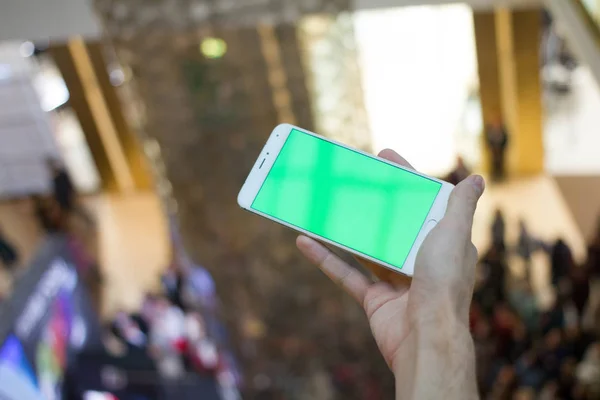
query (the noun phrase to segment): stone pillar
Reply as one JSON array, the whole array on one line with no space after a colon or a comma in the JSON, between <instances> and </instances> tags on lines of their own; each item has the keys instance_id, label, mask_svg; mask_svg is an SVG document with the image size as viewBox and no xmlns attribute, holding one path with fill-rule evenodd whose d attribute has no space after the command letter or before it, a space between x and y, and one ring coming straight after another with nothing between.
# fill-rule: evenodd
<instances>
[{"instance_id":1,"label":"stone pillar","mask_svg":"<svg viewBox=\"0 0 600 400\"><path fill-rule=\"evenodd\" d=\"M50 46L49 51L62 74L70 94L69 104L73 109L81 125L84 135L100 177L102 189L106 191L115 192L120 191L125 183L118 180L114 162L110 157L108 150L103 141L101 132L103 128L102 122L96 118L96 110L89 96L89 85L87 90L84 82L95 86L95 78L90 79L90 69L81 70L77 63L76 58L83 58L89 66L89 57L84 47L78 46L74 53L72 46L66 44ZM96 85L96 99L99 91Z\"/></svg>"},{"instance_id":2,"label":"stone pillar","mask_svg":"<svg viewBox=\"0 0 600 400\"><path fill-rule=\"evenodd\" d=\"M474 17L480 84L480 92L484 125L493 123L500 118L510 134L508 152L507 169L510 174L519 175L537 174L543 171L544 165L542 121L542 95L540 74L541 10L515 10L499 9L492 12L475 12ZM488 156L487 148L484 152L484 163Z\"/></svg>"},{"instance_id":3,"label":"stone pillar","mask_svg":"<svg viewBox=\"0 0 600 400\"><path fill-rule=\"evenodd\" d=\"M133 180L133 184L137 190L145 190L154 189L153 183L148 164L140 143L139 139L133 130L131 124L126 120L118 91L111 83L108 72L109 64L106 52L108 48L103 43L95 41L87 41L86 47L96 75L101 90L115 128L117 139L122 149Z\"/></svg>"},{"instance_id":4,"label":"stone pillar","mask_svg":"<svg viewBox=\"0 0 600 400\"><path fill-rule=\"evenodd\" d=\"M482 113L482 118L484 122L484 127L502 115L502 108L498 55L496 43L496 28L494 12L474 12L474 27L476 39L476 47L479 77L479 88ZM485 135L483 135L482 142L483 149L481 158L483 170L489 172L489 164L490 156L489 151L485 143Z\"/></svg>"},{"instance_id":5,"label":"stone pillar","mask_svg":"<svg viewBox=\"0 0 600 400\"><path fill-rule=\"evenodd\" d=\"M512 146L513 156L517 163L513 167L516 174L534 174L544 172L543 123L542 92L540 72L541 65L540 58L540 45L542 33L541 9L514 11L512 19L516 77L516 87L517 117L514 142Z\"/></svg>"}]
</instances>

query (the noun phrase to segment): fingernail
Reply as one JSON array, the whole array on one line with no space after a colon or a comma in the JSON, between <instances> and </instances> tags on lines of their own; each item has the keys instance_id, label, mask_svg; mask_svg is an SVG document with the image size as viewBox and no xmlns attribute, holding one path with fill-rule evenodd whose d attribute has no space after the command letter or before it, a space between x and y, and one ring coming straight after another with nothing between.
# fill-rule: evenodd
<instances>
[{"instance_id":1,"label":"fingernail","mask_svg":"<svg viewBox=\"0 0 600 400\"><path fill-rule=\"evenodd\" d=\"M483 177L479 175L475 175L470 179L473 179L471 183L477 191L480 196L483 192L485 188L485 181Z\"/></svg>"}]
</instances>

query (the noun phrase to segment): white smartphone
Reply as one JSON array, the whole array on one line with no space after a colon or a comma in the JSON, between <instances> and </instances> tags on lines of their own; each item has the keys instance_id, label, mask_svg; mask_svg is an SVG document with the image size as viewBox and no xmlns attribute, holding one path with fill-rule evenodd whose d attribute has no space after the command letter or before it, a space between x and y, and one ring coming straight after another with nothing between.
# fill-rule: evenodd
<instances>
[{"instance_id":1,"label":"white smartphone","mask_svg":"<svg viewBox=\"0 0 600 400\"><path fill-rule=\"evenodd\" d=\"M274 129L238 195L238 203L242 208L289 227L318 240L337 247L390 269L409 276L413 276L416 253L427 235L444 215L453 185L355 149L295 126L283 123Z\"/></svg>"}]
</instances>

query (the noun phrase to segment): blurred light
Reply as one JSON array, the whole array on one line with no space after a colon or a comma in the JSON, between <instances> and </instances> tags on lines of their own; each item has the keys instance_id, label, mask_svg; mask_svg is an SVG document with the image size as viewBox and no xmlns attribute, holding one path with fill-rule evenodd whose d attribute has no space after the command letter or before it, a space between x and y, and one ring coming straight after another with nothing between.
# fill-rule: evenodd
<instances>
[{"instance_id":1,"label":"blurred light","mask_svg":"<svg viewBox=\"0 0 600 400\"><path fill-rule=\"evenodd\" d=\"M0 64L0 81L3 80L7 80L11 78L12 74L12 70L10 65L8 64Z\"/></svg>"},{"instance_id":2,"label":"blurred light","mask_svg":"<svg viewBox=\"0 0 600 400\"><path fill-rule=\"evenodd\" d=\"M34 85L40 99L41 108L46 112L54 110L67 102L70 96L69 92L61 76L50 74L41 74L34 78Z\"/></svg>"},{"instance_id":3,"label":"blurred light","mask_svg":"<svg viewBox=\"0 0 600 400\"><path fill-rule=\"evenodd\" d=\"M77 349L81 349L86 342L87 336L87 332L88 330L85 322L82 317L78 316L73 320L73 324L71 330L70 343Z\"/></svg>"},{"instance_id":4,"label":"blurred light","mask_svg":"<svg viewBox=\"0 0 600 400\"><path fill-rule=\"evenodd\" d=\"M124 75L124 81L126 82L132 79L133 74L132 69L128 66L124 66L120 68Z\"/></svg>"},{"instance_id":5,"label":"blurred light","mask_svg":"<svg viewBox=\"0 0 600 400\"><path fill-rule=\"evenodd\" d=\"M170 197L168 200L167 207L169 211L169 212L174 213L174 214L178 212L179 207L177 202L174 198Z\"/></svg>"},{"instance_id":6,"label":"blurred light","mask_svg":"<svg viewBox=\"0 0 600 400\"><path fill-rule=\"evenodd\" d=\"M154 139L148 139L144 144L144 149L146 153L150 158L154 158L159 156L161 152L159 143Z\"/></svg>"},{"instance_id":7,"label":"blurred light","mask_svg":"<svg viewBox=\"0 0 600 400\"><path fill-rule=\"evenodd\" d=\"M109 76L110 81L113 86L117 87L121 85L125 82L125 75L122 69L118 68L117 68L110 71Z\"/></svg>"},{"instance_id":8,"label":"blurred light","mask_svg":"<svg viewBox=\"0 0 600 400\"><path fill-rule=\"evenodd\" d=\"M206 57L211 59L215 59L223 57L227 51L227 46L226 42L222 39L218 38L207 38L202 41L200 46L200 50L202 54Z\"/></svg>"},{"instance_id":9,"label":"blurred light","mask_svg":"<svg viewBox=\"0 0 600 400\"><path fill-rule=\"evenodd\" d=\"M25 58L30 57L34 54L35 50L35 46L32 42L28 41L22 43L19 49L21 56Z\"/></svg>"},{"instance_id":10,"label":"blurred light","mask_svg":"<svg viewBox=\"0 0 600 400\"><path fill-rule=\"evenodd\" d=\"M210 14L210 10L209 6L203 3L199 2L195 2L190 5L190 14L192 18L192 20L197 21L203 20L207 18Z\"/></svg>"}]
</instances>

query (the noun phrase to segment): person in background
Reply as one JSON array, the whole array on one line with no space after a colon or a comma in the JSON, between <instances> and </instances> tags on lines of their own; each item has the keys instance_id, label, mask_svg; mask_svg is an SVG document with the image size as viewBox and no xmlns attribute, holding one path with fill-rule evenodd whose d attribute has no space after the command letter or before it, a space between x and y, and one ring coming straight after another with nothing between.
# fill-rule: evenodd
<instances>
[{"instance_id":1,"label":"person in background","mask_svg":"<svg viewBox=\"0 0 600 400\"><path fill-rule=\"evenodd\" d=\"M538 326L540 314L535 295L530 284L529 280L525 280L518 282L514 282L509 291L509 300L510 304L518 314L527 328L528 332L535 332Z\"/></svg>"},{"instance_id":2,"label":"person in background","mask_svg":"<svg viewBox=\"0 0 600 400\"><path fill-rule=\"evenodd\" d=\"M32 195L31 200L34 214L40 228L47 234L52 234L65 231L65 220L57 203L51 199L42 197L38 195Z\"/></svg>"},{"instance_id":3,"label":"person in background","mask_svg":"<svg viewBox=\"0 0 600 400\"><path fill-rule=\"evenodd\" d=\"M484 281L482 286L482 290L487 293L488 300L483 305L489 312L490 308L489 305L504 301L506 297L505 285L506 283L506 272L508 268L506 261L505 253L500 250L497 246L492 246L484 256L481 261L481 265L484 271Z\"/></svg>"},{"instance_id":4,"label":"person in background","mask_svg":"<svg viewBox=\"0 0 600 400\"><path fill-rule=\"evenodd\" d=\"M570 270L569 276L571 283L570 287L571 295L571 299L577 311L577 319L580 324L590 296L590 277L587 268L583 267L575 267Z\"/></svg>"},{"instance_id":5,"label":"person in background","mask_svg":"<svg viewBox=\"0 0 600 400\"><path fill-rule=\"evenodd\" d=\"M149 328L146 322L142 320L136 319L124 312L118 312L110 326L110 330L114 336L121 340L128 345L136 347L145 350L147 349Z\"/></svg>"},{"instance_id":6,"label":"person in background","mask_svg":"<svg viewBox=\"0 0 600 400\"><path fill-rule=\"evenodd\" d=\"M545 335L554 329L558 329L559 330L564 328L566 324L565 321L565 308L566 300L560 296L557 296L554 300L552 307L548 310L544 312L540 319L540 329L542 334Z\"/></svg>"},{"instance_id":7,"label":"person in background","mask_svg":"<svg viewBox=\"0 0 600 400\"><path fill-rule=\"evenodd\" d=\"M505 178L505 155L508 144L508 134L504 125L499 120L487 126L486 131L486 141L491 157L491 167L492 179L495 181L499 181Z\"/></svg>"},{"instance_id":8,"label":"person in background","mask_svg":"<svg viewBox=\"0 0 600 400\"><path fill-rule=\"evenodd\" d=\"M454 185L456 185L469 176L471 172L466 166L462 157L458 156L456 161L456 165L455 167L446 178L446 180Z\"/></svg>"},{"instance_id":9,"label":"person in background","mask_svg":"<svg viewBox=\"0 0 600 400\"><path fill-rule=\"evenodd\" d=\"M526 279L529 279L531 266L531 261L532 255L535 249L535 239L531 235L528 230L524 220L522 218L519 222L519 235L517 247L517 252L524 262L525 271Z\"/></svg>"},{"instance_id":10,"label":"person in background","mask_svg":"<svg viewBox=\"0 0 600 400\"><path fill-rule=\"evenodd\" d=\"M62 164L56 158L51 158L46 161L51 175L53 188L53 195L56 202L64 212L69 213L74 210L76 202L76 192L70 177Z\"/></svg>"},{"instance_id":11,"label":"person in background","mask_svg":"<svg viewBox=\"0 0 600 400\"><path fill-rule=\"evenodd\" d=\"M182 378L185 374L185 369L178 345L185 335L185 315L183 311L175 305L166 297L158 297L155 301L155 314L150 324L149 337L148 337L152 355L156 361L158 369L162 376L171 379L177 379Z\"/></svg>"},{"instance_id":12,"label":"person in background","mask_svg":"<svg viewBox=\"0 0 600 400\"><path fill-rule=\"evenodd\" d=\"M492 225L492 229L491 233L492 237L492 246L498 250L504 252L506 248L505 241L505 220L502 211L498 208L495 213L494 219Z\"/></svg>"},{"instance_id":13,"label":"person in background","mask_svg":"<svg viewBox=\"0 0 600 400\"><path fill-rule=\"evenodd\" d=\"M545 380L545 375L543 370L536 350L532 349L529 349L515 362L515 370L520 384L525 387L532 388L536 390L540 390Z\"/></svg>"},{"instance_id":14,"label":"person in background","mask_svg":"<svg viewBox=\"0 0 600 400\"><path fill-rule=\"evenodd\" d=\"M512 362L511 355L512 347L514 343L513 334L520 322L517 317L517 316L507 303L503 302L499 302L494 307L492 314L492 326L493 332L497 339L496 344L496 355L500 357L505 362Z\"/></svg>"},{"instance_id":15,"label":"person in background","mask_svg":"<svg viewBox=\"0 0 600 400\"><path fill-rule=\"evenodd\" d=\"M511 365L507 364L501 366L496 376L490 389L489 399L507 399L511 398L511 394L517 389L517 385L516 376L514 368Z\"/></svg>"},{"instance_id":16,"label":"person in background","mask_svg":"<svg viewBox=\"0 0 600 400\"><path fill-rule=\"evenodd\" d=\"M559 381L562 362L569 356L563 340L563 334L561 328L553 328L544 335L540 351L540 360L546 376L549 379Z\"/></svg>"},{"instance_id":17,"label":"person in background","mask_svg":"<svg viewBox=\"0 0 600 400\"><path fill-rule=\"evenodd\" d=\"M600 278L600 216L597 221L596 230L595 234L588 248L588 263L590 270L590 272L593 277Z\"/></svg>"},{"instance_id":18,"label":"person in background","mask_svg":"<svg viewBox=\"0 0 600 400\"><path fill-rule=\"evenodd\" d=\"M15 247L6 237L0 226L0 260L4 268L8 270L13 270L19 260L19 256L17 251Z\"/></svg>"},{"instance_id":19,"label":"person in background","mask_svg":"<svg viewBox=\"0 0 600 400\"><path fill-rule=\"evenodd\" d=\"M474 341L476 358L477 372L476 370L478 388L479 392L488 392L487 381L491 369L495 361L495 353L497 345L496 340L497 340L492 334L492 328L486 316L483 316L474 324L472 333Z\"/></svg>"},{"instance_id":20,"label":"person in background","mask_svg":"<svg viewBox=\"0 0 600 400\"><path fill-rule=\"evenodd\" d=\"M535 391L530 387L526 386L518 387L513 397L514 400L533 400L536 398Z\"/></svg>"},{"instance_id":21,"label":"person in background","mask_svg":"<svg viewBox=\"0 0 600 400\"><path fill-rule=\"evenodd\" d=\"M573 357L566 356L562 362L560 368L558 381L559 385L559 389L558 394L559 398L564 399L574 398L574 393L576 385L576 378L575 374L576 370L577 362Z\"/></svg>"},{"instance_id":22,"label":"person in background","mask_svg":"<svg viewBox=\"0 0 600 400\"><path fill-rule=\"evenodd\" d=\"M173 258L171 263L161 278L162 287L168 299L176 306L183 310L187 309L183 296L183 273L175 258Z\"/></svg>"},{"instance_id":23,"label":"person in background","mask_svg":"<svg viewBox=\"0 0 600 400\"><path fill-rule=\"evenodd\" d=\"M577 366L576 373L577 379L579 383L584 389L590 398L595 399L600 398L600 342L597 342L589 346L583 358L583 361Z\"/></svg>"},{"instance_id":24,"label":"person in background","mask_svg":"<svg viewBox=\"0 0 600 400\"><path fill-rule=\"evenodd\" d=\"M562 278L567 276L573 264L573 258L572 253L568 245L564 241L563 239L558 239L555 243L551 250L551 280L553 285L557 288Z\"/></svg>"}]
</instances>

